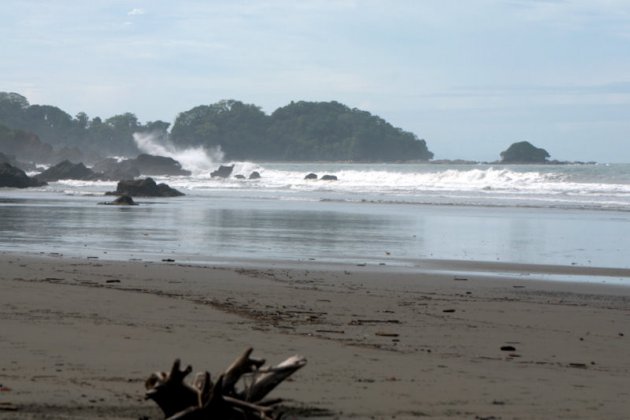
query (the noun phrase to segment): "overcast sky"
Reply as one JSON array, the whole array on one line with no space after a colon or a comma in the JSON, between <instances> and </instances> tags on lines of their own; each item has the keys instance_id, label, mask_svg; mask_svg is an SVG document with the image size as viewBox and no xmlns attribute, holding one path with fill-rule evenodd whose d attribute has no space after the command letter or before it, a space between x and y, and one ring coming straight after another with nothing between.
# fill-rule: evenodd
<instances>
[{"instance_id":1,"label":"overcast sky","mask_svg":"<svg viewBox=\"0 0 630 420\"><path fill-rule=\"evenodd\" d=\"M630 162L630 0L303 0L251 1L229 0L184 1L74 0L1 0L0 5L0 90L22 93L32 103L56 105L73 115L81 111L104 118L127 111L135 113L142 122L159 119L172 122L179 112L223 99L236 99L261 106L267 114L293 100L325 101L333 100L371 112L424 139L437 158L493 160L514 141L527 140L548 150L554 159Z\"/></svg>"}]
</instances>

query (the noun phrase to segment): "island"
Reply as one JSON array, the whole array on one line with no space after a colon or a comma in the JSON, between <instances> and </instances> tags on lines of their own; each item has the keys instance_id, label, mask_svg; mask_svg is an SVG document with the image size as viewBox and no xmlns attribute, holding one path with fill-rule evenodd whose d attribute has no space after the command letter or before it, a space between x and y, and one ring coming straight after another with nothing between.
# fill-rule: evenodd
<instances>
[{"instance_id":1,"label":"island","mask_svg":"<svg viewBox=\"0 0 630 420\"><path fill-rule=\"evenodd\" d=\"M104 119L97 117L91 118L82 111L73 117L58 107L47 105L33 105L22 95L12 92L0 92L0 152L16 155L17 159L53 165L65 160L95 164L110 156L133 158L142 153L133 136L146 135L162 144L169 143L181 148L203 147L209 150L220 149L226 160L275 161L339 161L372 162L427 161L433 158L424 139L419 138L413 133L394 126L383 119L366 111L349 107L336 101L324 102L297 101L280 108L268 115L259 106L235 100L224 100L208 105L200 105L177 114L173 124L159 120L141 123L133 112L126 112Z\"/></svg>"},{"instance_id":2,"label":"island","mask_svg":"<svg viewBox=\"0 0 630 420\"><path fill-rule=\"evenodd\" d=\"M538 148L526 141L511 144L508 149L500 153L502 159L500 163L507 164L543 164L548 163L549 153L544 149Z\"/></svg>"}]
</instances>

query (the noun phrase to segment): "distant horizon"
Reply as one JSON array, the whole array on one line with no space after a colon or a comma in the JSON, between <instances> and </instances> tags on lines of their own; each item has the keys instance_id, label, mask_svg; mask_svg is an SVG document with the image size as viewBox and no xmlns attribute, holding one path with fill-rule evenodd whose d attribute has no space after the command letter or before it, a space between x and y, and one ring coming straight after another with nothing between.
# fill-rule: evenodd
<instances>
[{"instance_id":1,"label":"distant horizon","mask_svg":"<svg viewBox=\"0 0 630 420\"><path fill-rule=\"evenodd\" d=\"M1 3L3 50L1 90L17 92L27 97L31 103L54 105L73 115L79 112L105 117L131 111L142 121L162 120L172 122L178 112L231 97L260 107L267 114L293 99L318 102L335 100L352 108L365 110L425 140L436 159L453 158L490 162L513 142L527 141L548 151L553 159L571 161L630 162L630 1L591 2L584 0L477 0L469 2L393 0L389 2L345 0L270 1L218 0L207 2L184 0L175 4L160 0L97 0L79 3L67 0L53 2L8 0Z\"/></svg>"}]
</instances>

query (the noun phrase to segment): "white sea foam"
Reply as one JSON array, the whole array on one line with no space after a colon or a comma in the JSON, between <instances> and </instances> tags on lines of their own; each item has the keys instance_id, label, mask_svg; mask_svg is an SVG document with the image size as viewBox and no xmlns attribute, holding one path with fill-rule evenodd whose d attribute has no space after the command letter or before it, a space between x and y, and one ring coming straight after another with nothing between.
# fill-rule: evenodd
<instances>
[{"instance_id":1,"label":"white sea foam","mask_svg":"<svg viewBox=\"0 0 630 420\"><path fill-rule=\"evenodd\" d=\"M567 166L525 167L476 166L466 167L446 167L435 165L402 165L334 164L226 162L222 163L214 160L201 149L177 150L145 140L145 151L169 156L182 161L187 169L193 170L192 176L156 177L158 182L165 182L174 187L192 195L227 194L232 197L311 201L316 200L467 205L553 207L630 210L630 166L611 168L596 166L571 167ZM82 181L74 182L62 181L65 189L97 191L105 189L105 185ZM234 165L232 176L226 179L210 177L210 172L218 168L220 164ZM311 171L320 175L329 174L337 176L338 181L304 180L305 175ZM255 180L247 179L253 171L259 172L262 178ZM237 179L235 175L242 175L246 179Z\"/></svg>"},{"instance_id":2,"label":"white sea foam","mask_svg":"<svg viewBox=\"0 0 630 420\"><path fill-rule=\"evenodd\" d=\"M571 182L565 175L555 173L523 172L492 168L463 170L451 169L422 172L408 172L377 170L350 170L346 169L325 172L338 177L338 181L304 180L306 171L284 170L248 162L235 162L233 175L243 175L247 177L253 170L262 173L262 178L255 184L234 179L211 179L208 172L180 181L192 188L213 188L219 186L223 188L240 188L247 187L315 191L319 190L345 192L388 193L405 193L414 194L426 191L441 191L482 192L487 193L500 192L547 194L630 194L630 185L618 184Z\"/></svg>"},{"instance_id":3,"label":"white sea foam","mask_svg":"<svg viewBox=\"0 0 630 420\"><path fill-rule=\"evenodd\" d=\"M202 147L182 148L177 147L171 143L164 141L160 142L157 136L151 133L134 133L133 136L137 146L142 152L149 154L170 157L181 163L183 168L189 170L195 174L202 174L210 170L223 160L224 156L220 147L215 148L208 150Z\"/></svg>"}]
</instances>

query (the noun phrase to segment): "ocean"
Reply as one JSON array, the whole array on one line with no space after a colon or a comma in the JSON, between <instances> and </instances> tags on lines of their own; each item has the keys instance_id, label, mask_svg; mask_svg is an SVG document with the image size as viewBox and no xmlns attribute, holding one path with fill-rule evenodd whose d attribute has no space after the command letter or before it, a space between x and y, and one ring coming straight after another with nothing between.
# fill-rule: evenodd
<instances>
[{"instance_id":1,"label":"ocean","mask_svg":"<svg viewBox=\"0 0 630 420\"><path fill-rule=\"evenodd\" d=\"M268 163L235 162L233 175L261 172L261 179L214 179L208 174L220 164L194 156L189 161L177 155L193 174L188 177L153 177L187 194L178 198L136 198L140 206L126 207L98 205L113 199L103 194L116 188L116 182L59 181L38 189L0 189L0 250L47 253L112 259L169 260L194 263L218 263L231 260L284 261L310 261L399 266L418 266L428 260L450 260L594 267L630 268L630 164L561 165L450 165L446 164ZM337 175L338 181L304 180L309 173Z\"/></svg>"}]
</instances>

